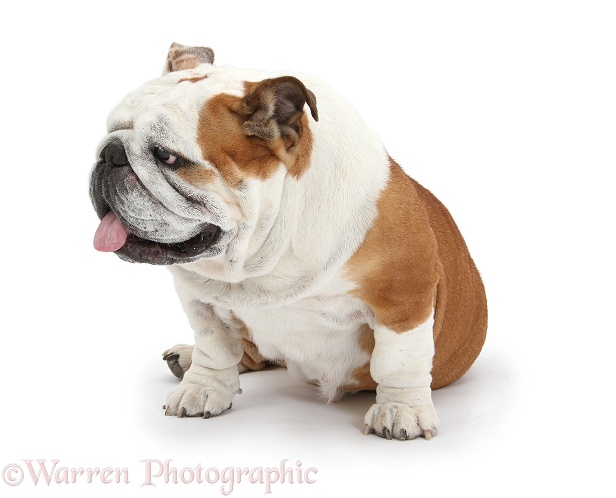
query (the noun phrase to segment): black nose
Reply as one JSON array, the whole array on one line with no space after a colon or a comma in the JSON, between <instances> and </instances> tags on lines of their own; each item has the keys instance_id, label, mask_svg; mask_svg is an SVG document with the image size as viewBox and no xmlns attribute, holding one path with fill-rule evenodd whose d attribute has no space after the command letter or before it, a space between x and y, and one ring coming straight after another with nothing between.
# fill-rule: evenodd
<instances>
[{"instance_id":1,"label":"black nose","mask_svg":"<svg viewBox=\"0 0 616 498\"><path fill-rule=\"evenodd\" d=\"M129 164L124 148L119 144L115 143L111 143L105 147L101 154L101 156L108 165L115 166L125 166Z\"/></svg>"}]
</instances>

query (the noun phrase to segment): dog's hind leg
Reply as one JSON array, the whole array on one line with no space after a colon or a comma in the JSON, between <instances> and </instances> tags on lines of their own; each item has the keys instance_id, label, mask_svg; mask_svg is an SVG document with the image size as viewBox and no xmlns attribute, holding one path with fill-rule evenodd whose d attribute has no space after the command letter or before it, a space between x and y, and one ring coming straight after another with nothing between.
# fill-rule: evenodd
<instances>
[{"instance_id":1,"label":"dog's hind leg","mask_svg":"<svg viewBox=\"0 0 616 498\"><path fill-rule=\"evenodd\" d=\"M195 345L178 344L164 351L162 355L165 362L173 374L181 380L192 363L192 356ZM243 337L242 342L244 353L241 362L238 366L239 374L249 371L260 370L271 364L262 357L254 343Z\"/></svg>"}]
</instances>

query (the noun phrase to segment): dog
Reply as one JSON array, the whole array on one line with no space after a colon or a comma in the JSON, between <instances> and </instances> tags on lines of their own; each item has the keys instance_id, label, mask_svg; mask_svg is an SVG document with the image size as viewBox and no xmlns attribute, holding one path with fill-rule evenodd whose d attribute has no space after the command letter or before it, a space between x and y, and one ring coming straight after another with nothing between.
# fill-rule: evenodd
<instances>
[{"instance_id":1,"label":"dog","mask_svg":"<svg viewBox=\"0 0 616 498\"><path fill-rule=\"evenodd\" d=\"M229 409L240 388L239 372L282 362L292 375L316 385L327 403L345 394L366 390L376 391L376 399L365 415L363 433L404 440L435 436L440 425L430 392L456 381L470 368L482 349L487 331L487 306L483 282L459 231L449 212L430 192L408 176L388 154L379 138L363 121L351 104L321 81L306 75L280 74L215 65L212 49L172 44L162 76L131 92L112 110L90 179L90 195L100 222L94 238L94 247L130 262L169 266L178 295L195 334L195 347L182 345L166 350L164 357L181 381L168 395L165 415L213 417Z\"/></svg>"}]
</instances>

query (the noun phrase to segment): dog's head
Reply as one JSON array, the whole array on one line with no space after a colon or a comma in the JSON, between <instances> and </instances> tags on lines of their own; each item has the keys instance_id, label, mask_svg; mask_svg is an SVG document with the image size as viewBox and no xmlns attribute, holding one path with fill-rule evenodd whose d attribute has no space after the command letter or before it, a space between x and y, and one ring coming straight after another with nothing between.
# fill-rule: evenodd
<instances>
[{"instance_id":1,"label":"dog's head","mask_svg":"<svg viewBox=\"0 0 616 498\"><path fill-rule=\"evenodd\" d=\"M214 54L211 49L189 47L173 44L170 50L163 76L147 83L131 93L111 112L107 122L108 133L99 147L98 160L91 173L90 196L101 221L93 242L98 250L112 252L129 261L164 265L190 262L203 258L214 258L234 247L234 252L247 252L251 242L267 232L276 217L284 179L288 175L299 177L308 165L312 146L309 123L303 107L307 104L314 120L318 120L315 95L299 80L290 76L271 78L249 78L253 73L213 65Z\"/></svg>"}]
</instances>

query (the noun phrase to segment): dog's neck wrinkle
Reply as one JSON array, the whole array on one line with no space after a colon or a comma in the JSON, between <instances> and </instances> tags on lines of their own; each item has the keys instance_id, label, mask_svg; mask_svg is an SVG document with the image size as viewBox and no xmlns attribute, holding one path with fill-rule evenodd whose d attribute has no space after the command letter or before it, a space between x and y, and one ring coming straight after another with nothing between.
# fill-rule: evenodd
<instances>
[{"instance_id":1,"label":"dog's neck wrinkle","mask_svg":"<svg viewBox=\"0 0 616 498\"><path fill-rule=\"evenodd\" d=\"M252 233L244 235L251 239L244 257L232 260L228 257L225 267L225 280L231 282L238 282L248 279L254 279L268 275L279 265L282 258L289 255L292 250L291 242L294 230L299 225L298 214L298 203L288 201L299 195L297 181L287 174L283 181L283 185L277 212L273 210L267 210L261 213ZM272 225L263 227L263 220L269 217L273 219ZM264 233L258 234L254 230L259 230L259 226Z\"/></svg>"},{"instance_id":2,"label":"dog's neck wrinkle","mask_svg":"<svg viewBox=\"0 0 616 498\"><path fill-rule=\"evenodd\" d=\"M316 144L310 166L300 179L288 174L284 178L280 203L275 219L266 236L256 247L251 247L242 260L229 261L225 267L225 281L238 282L248 279L258 279L266 289L270 284L262 279L270 276L277 282L281 280L280 270L293 261L295 268L304 268L303 273L293 275L297 280L305 283L314 280L314 268L327 269L326 273L331 276L337 273L362 242L376 215L375 200L386 180L383 173L358 174L358 170L368 170L373 166L364 157L370 158L374 154L386 157L386 152L379 143L378 150L370 150L362 156L361 152L352 158L336 151L348 149L354 138L352 134L339 133L335 134L313 132ZM340 202L341 195L345 198L345 203ZM362 182L358 178L368 179Z\"/></svg>"}]
</instances>

